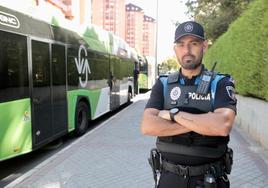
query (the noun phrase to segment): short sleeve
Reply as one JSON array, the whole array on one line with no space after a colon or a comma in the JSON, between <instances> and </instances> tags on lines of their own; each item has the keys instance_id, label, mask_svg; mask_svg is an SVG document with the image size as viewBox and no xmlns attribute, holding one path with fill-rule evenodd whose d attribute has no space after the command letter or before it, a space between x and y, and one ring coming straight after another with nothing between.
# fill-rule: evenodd
<instances>
[{"instance_id":1,"label":"short sleeve","mask_svg":"<svg viewBox=\"0 0 268 188\"><path fill-rule=\"evenodd\" d=\"M151 94L149 99L147 103L145 108L154 108L160 110L162 110L164 105L163 87L163 85L160 79L159 78L153 87L151 91Z\"/></svg>"},{"instance_id":2,"label":"short sleeve","mask_svg":"<svg viewBox=\"0 0 268 188\"><path fill-rule=\"evenodd\" d=\"M227 76L226 76L218 82L216 91L215 98L214 109L221 108L228 108L233 109L236 113L236 108L237 100L235 96L235 86L233 81L231 77Z\"/></svg>"}]
</instances>

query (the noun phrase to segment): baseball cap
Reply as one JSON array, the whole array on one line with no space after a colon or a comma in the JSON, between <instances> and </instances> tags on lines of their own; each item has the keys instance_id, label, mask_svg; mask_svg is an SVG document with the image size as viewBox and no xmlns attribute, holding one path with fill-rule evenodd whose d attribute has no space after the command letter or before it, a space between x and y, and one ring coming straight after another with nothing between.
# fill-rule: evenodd
<instances>
[{"instance_id":1,"label":"baseball cap","mask_svg":"<svg viewBox=\"0 0 268 188\"><path fill-rule=\"evenodd\" d=\"M204 31L203 27L199 23L192 21L188 21L181 24L176 28L174 42L175 42L180 38L186 35L189 35L197 37L203 40L205 40L204 35Z\"/></svg>"}]
</instances>

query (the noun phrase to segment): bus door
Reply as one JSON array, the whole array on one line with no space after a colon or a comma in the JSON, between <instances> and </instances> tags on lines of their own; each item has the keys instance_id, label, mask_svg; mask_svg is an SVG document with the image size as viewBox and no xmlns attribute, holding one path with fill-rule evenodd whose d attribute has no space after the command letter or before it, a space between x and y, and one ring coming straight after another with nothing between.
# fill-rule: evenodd
<instances>
[{"instance_id":1,"label":"bus door","mask_svg":"<svg viewBox=\"0 0 268 188\"><path fill-rule=\"evenodd\" d=\"M59 118L66 119L66 96L65 92L60 93L60 90L66 90L65 85L63 87L61 84L66 82L65 75L65 68L57 68L55 67L59 59L65 60L65 52L64 47L56 46L52 46L52 51L58 51L62 53L61 55L57 55L52 53L50 57L50 48L48 43L32 40L32 81L33 85L32 92L33 118L33 147L38 146L51 140L53 136L55 136L64 129L63 126L66 126L65 131L67 130L67 126L65 122L63 125L61 119ZM59 56L63 56L60 59ZM51 61L52 58L52 64L50 63ZM64 80L61 78L64 77Z\"/></svg>"},{"instance_id":2,"label":"bus door","mask_svg":"<svg viewBox=\"0 0 268 188\"><path fill-rule=\"evenodd\" d=\"M109 80L110 84L110 94L111 92L110 99L110 106L111 110L116 109L120 104L120 82L119 78L120 74L120 59L114 56L111 56L110 61L110 76Z\"/></svg>"}]
</instances>

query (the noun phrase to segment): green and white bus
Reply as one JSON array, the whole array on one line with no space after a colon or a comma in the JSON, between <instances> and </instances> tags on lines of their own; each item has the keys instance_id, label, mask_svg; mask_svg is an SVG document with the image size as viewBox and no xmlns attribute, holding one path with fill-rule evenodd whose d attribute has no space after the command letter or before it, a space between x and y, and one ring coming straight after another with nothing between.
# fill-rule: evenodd
<instances>
[{"instance_id":1,"label":"green and white bus","mask_svg":"<svg viewBox=\"0 0 268 188\"><path fill-rule=\"evenodd\" d=\"M155 83L155 82L157 75L155 65L155 58L154 58L150 56L144 57L139 56L139 74L138 83L140 92L144 92L149 90L152 89L152 88Z\"/></svg>"},{"instance_id":2,"label":"green and white bus","mask_svg":"<svg viewBox=\"0 0 268 188\"><path fill-rule=\"evenodd\" d=\"M0 161L8 159L34 150L70 132L74 132L78 135L85 133L87 129L89 120L95 119L129 101L133 95L133 76L134 64L131 58L127 43L107 32L106 39L101 41L98 30L91 27L85 27L84 32L79 33L62 27L55 26L10 9L0 6Z\"/></svg>"}]
</instances>

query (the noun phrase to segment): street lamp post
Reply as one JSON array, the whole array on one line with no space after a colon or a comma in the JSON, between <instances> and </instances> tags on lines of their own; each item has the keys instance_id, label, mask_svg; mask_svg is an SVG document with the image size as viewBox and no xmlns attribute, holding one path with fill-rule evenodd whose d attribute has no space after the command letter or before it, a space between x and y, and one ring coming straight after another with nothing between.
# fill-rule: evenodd
<instances>
[{"instance_id":1,"label":"street lamp post","mask_svg":"<svg viewBox=\"0 0 268 188\"><path fill-rule=\"evenodd\" d=\"M155 35L156 40L155 43L156 41L155 46L155 79L157 78L158 72L158 61L157 63L158 59L157 57L158 51L158 24L159 20L158 17L159 17L158 13L159 15L158 10L159 0L156 0L156 37Z\"/></svg>"}]
</instances>

